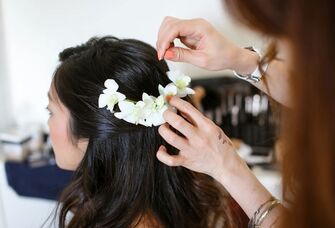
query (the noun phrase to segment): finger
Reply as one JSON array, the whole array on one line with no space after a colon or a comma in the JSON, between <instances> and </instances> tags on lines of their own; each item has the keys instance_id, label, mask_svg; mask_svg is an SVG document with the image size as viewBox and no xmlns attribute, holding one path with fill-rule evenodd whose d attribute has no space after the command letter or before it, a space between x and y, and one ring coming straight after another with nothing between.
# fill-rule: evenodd
<instances>
[{"instance_id":1,"label":"finger","mask_svg":"<svg viewBox=\"0 0 335 228\"><path fill-rule=\"evenodd\" d=\"M166 142L178 149L181 150L187 147L188 145L188 143L186 139L178 135L169 128L167 124L164 124L160 126L158 130L160 135L161 135Z\"/></svg>"},{"instance_id":2,"label":"finger","mask_svg":"<svg viewBox=\"0 0 335 228\"><path fill-rule=\"evenodd\" d=\"M156 44L156 46L160 59L164 57L165 52L169 47L171 42L172 43L177 38L184 36L190 36L194 34L194 29L192 25L193 21L191 20L181 20L174 18L170 17L166 17L160 27Z\"/></svg>"},{"instance_id":3,"label":"finger","mask_svg":"<svg viewBox=\"0 0 335 228\"><path fill-rule=\"evenodd\" d=\"M166 122L170 124L173 128L177 130L186 137L189 138L193 137L196 135L196 131L194 126L179 115L168 109L163 114L163 116ZM165 128L166 127L162 128L165 129Z\"/></svg>"},{"instance_id":4,"label":"finger","mask_svg":"<svg viewBox=\"0 0 335 228\"><path fill-rule=\"evenodd\" d=\"M164 57L165 59L177 62L186 62L197 66L201 66L201 61L203 61L200 55L201 54L200 52L196 50L188 49L180 47L174 47L166 50Z\"/></svg>"},{"instance_id":5,"label":"finger","mask_svg":"<svg viewBox=\"0 0 335 228\"><path fill-rule=\"evenodd\" d=\"M194 126L197 126L196 123L192 118L192 116L191 118L188 114L181 112L180 111L180 115L190 123Z\"/></svg>"},{"instance_id":6,"label":"finger","mask_svg":"<svg viewBox=\"0 0 335 228\"><path fill-rule=\"evenodd\" d=\"M169 104L174 107L181 112L185 114L195 122L197 126L204 126L206 117L192 105L188 102L178 97L174 96L170 99Z\"/></svg>"},{"instance_id":7,"label":"finger","mask_svg":"<svg viewBox=\"0 0 335 228\"><path fill-rule=\"evenodd\" d=\"M192 49L196 49L198 42L199 44L199 39L197 39L189 37L181 37L179 38L181 42L189 48Z\"/></svg>"},{"instance_id":8,"label":"finger","mask_svg":"<svg viewBox=\"0 0 335 228\"><path fill-rule=\"evenodd\" d=\"M178 19L168 16L166 17L165 17L160 26L158 34L156 43L156 47L158 55L159 60L163 59L166 49L168 49L173 41L176 37L172 36L168 36L172 38L167 38L166 36L172 32L170 29L172 22L178 20Z\"/></svg>"},{"instance_id":9,"label":"finger","mask_svg":"<svg viewBox=\"0 0 335 228\"><path fill-rule=\"evenodd\" d=\"M160 147L157 153L156 154L156 158L157 156L158 160L165 164L169 166L179 166L183 165L184 161L184 158L180 155L172 155L168 154L168 153L165 147L164 146L160 146Z\"/></svg>"}]
</instances>

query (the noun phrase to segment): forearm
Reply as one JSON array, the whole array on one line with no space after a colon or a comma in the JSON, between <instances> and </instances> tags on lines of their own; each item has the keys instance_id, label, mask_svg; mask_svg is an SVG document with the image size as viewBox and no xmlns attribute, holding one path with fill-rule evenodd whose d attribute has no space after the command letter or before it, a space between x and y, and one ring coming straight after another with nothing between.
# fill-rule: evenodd
<instances>
[{"instance_id":1,"label":"forearm","mask_svg":"<svg viewBox=\"0 0 335 228\"><path fill-rule=\"evenodd\" d=\"M228 166L222 170L218 176L214 177L217 181L221 183L241 207L250 219L255 212L260 206L262 204L270 199L271 194L259 181L251 171L248 167L243 160L236 155L237 159ZM277 227L275 224L280 212L280 207L275 207L271 212L266 218L263 223L261 227Z\"/></svg>"},{"instance_id":2,"label":"forearm","mask_svg":"<svg viewBox=\"0 0 335 228\"><path fill-rule=\"evenodd\" d=\"M240 160L230 165L232 167L226 167L220 172L220 176L215 177L216 180L220 182L237 202L245 212L248 216L250 218L260 205L269 199L271 195L267 190L258 180L245 163L245 162L238 158Z\"/></svg>"},{"instance_id":3,"label":"forearm","mask_svg":"<svg viewBox=\"0 0 335 228\"><path fill-rule=\"evenodd\" d=\"M289 98L291 97L289 93L289 72L286 65L284 61L278 60L273 60L269 65L267 70L264 76L263 80L257 83L251 83L255 86L267 94L275 100L280 103L288 107L292 105L290 100Z\"/></svg>"},{"instance_id":4,"label":"forearm","mask_svg":"<svg viewBox=\"0 0 335 228\"><path fill-rule=\"evenodd\" d=\"M251 84L253 85L261 90L270 96L275 100L280 103L286 106L291 106L290 100L289 87L289 71L285 60L273 60L269 64L265 74L260 82ZM246 49L240 48L236 52L236 59L235 64L231 66L233 70L240 74L249 74L255 70L258 65L259 57L257 53L250 51Z\"/></svg>"}]
</instances>

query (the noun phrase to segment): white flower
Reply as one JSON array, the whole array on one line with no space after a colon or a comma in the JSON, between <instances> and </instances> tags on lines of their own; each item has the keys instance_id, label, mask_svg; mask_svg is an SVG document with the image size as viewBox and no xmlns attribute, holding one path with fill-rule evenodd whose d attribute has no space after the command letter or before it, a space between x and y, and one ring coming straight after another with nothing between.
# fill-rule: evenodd
<instances>
[{"instance_id":1,"label":"white flower","mask_svg":"<svg viewBox=\"0 0 335 228\"><path fill-rule=\"evenodd\" d=\"M114 106L119 102L125 100L125 98L126 98L124 94L117 92L117 91L119 87L115 80L111 79L107 79L104 84L106 88L106 89L103 90L103 94L100 94L98 102L99 108L103 108L103 107L107 106L107 110L109 110L113 113Z\"/></svg>"},{"instance_id":2,"label":"white flower","mask_svg":"<svg viewBox=\"0 0 335 228\"><path fill-rule=\"evenodd\" d=\"M172 82L165 86L159 85L158 88L160 96L156 97L143 93L141 101L136 102L129 100L127 100L125 95L117 91L119 87L115 81L111 79L107 79L104 84L106 88L99 97L98 104L99 108L103 108L107 106L107 110L110 110L116 118L124 120L130 123L143 125L149 127L154 126L158 126L166 122L163 117L164 112L169 106L168 101L168 97L175 96L184 97L190 94L194 94L194 92L189 86L191 79L189 76L185 75L179 71L170 71L166 73ZM117 103L121 112L114 113L113 109Z\"/></svg>"},{"instance_id":3,"label":"white flower","mask_svg":"<svg viewBox=\"0 0 335 228\"><path fill-rule=\"evenodd\" d=\"M168 84L168 85L164 87L160 85L158 87L159 93L165 97L163 98L170 97L176 95L177 95L178 90L176 86L175 87L174 83L172 83Z\"/></svg>"},{"instance_id":4,"label":"white flower","mask_svg":"<svg viewBox=\"0 0 335 228\"><path fill-rule=\"evenodd\" d=\"M121 112L114 113L114 116L118 118L118 119L122 119L130 123L137 124L135 125L140 124L145 125L144 116L144 109L145 103L142 101L138 101L135 105L135 103L131 101L126 100L124 101L120 101L118 104L120 111Z\"/></svg>"},{"instance_id":5,"label":"white flower","mask_svg":"<svg viewBox=\"0 0 335 228\"><path fill-rule=\"evenodd\" d=\"M168 107L166 103L165 102L163 94L156 98L145 93L143 93L142 98L143 101L145 105L144 107L145 119L146 126L152 127L150 126L154 125L152 126L157 126L162 124L166 122L165 121L163 117L163 113Z\"/></svg>"},{"instance_id":6,"label":"white flower","mask_svg":"<svg viewBox=\"0 0 335 228\"><path fill-rule=\"evenodd\" d=\"M188 87L191 81L191 78L188 76L179 71L168 71L167 73L168 77L173 83L176 86L177 90L177 96L182 97L184 97L188 95L189 94L193 94L195 93L194 90Z\"/></svg>"}]
</instances>

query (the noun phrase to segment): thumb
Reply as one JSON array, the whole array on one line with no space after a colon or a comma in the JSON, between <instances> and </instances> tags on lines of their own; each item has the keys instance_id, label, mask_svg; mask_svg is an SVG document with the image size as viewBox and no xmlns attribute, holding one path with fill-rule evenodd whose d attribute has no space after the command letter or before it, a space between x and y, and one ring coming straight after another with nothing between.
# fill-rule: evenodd
<instances>
[{"instance_id":1,"label":"thumb","mask_svg":"<svg viewBox=\"0 0 335 228\"><path fill-rule=\"evenodd\" d=\"M198 65L198 62L202 60L199 59L199 57L196 52L196 51L189 49L178 47L170 47L165 53L164 57L165 59L177 62L185 62L190 63L194 65Z\"/></svg>"}]
</instances>

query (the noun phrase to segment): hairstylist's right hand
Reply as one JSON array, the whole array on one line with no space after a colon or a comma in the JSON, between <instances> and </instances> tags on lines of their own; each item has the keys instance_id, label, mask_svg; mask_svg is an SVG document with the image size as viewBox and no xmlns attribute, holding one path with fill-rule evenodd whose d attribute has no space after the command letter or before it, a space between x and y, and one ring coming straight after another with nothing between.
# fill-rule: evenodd
<instances>
[{"instance_id":1,"label":"hairstylist's right hand","mask_svg":"<svg viewBox=\"0 0 335 228\"><path fill-rule=\"evenodd\" d=\"M235 151L235 150L229 138L224 134L222 130L209 119L204 116L194 107L189 103L177 97L173 97L170 101L170 105L176 107L182 114L185 118L177 114L170 110L164 111L164 118L168 124L165 124L159 127L159 133L167 142L179 150L179 155L170 155L164 146L160 147L156 157L162 162L170 166L182 166L191 170L207 174L218 180L221 176L229 176L227 172L231 172L233 168L243 165L242 161ZM170 128L170 126L180 132L184 137L177 134Z\"/></svg>"},{"instance_id":2,"label":"hairstylist's right hand","mask_svg":"<svg viewBox=\"0 0 335 228\"><path fill-rule=\"evenodd\" d=\"M238 59L239 59L243 50L227 39L216 30L213 26L203 19L182 20L172 17L166 17L162 23L159 30L156 46L159 59L166 58L164 59L181 62L187 62L200 67L210 70L217 70L230 69L237 70ZM173 41L178 37L182 43L189 48L175 47Z\"/></svg>"}]
</instances>

